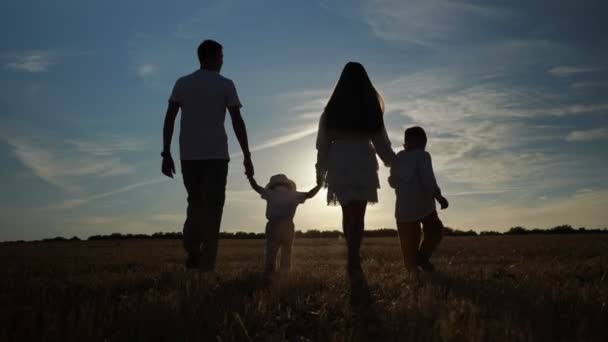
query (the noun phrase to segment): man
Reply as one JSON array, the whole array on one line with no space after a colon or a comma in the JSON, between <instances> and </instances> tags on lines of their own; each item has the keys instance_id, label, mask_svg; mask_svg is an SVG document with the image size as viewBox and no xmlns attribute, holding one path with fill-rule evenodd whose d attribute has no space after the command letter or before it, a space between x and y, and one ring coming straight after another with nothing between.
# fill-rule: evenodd
<instances>
[{"instance_id":1,"label":"man","mask_svg":"<svg viewBox=\"0 0 608 342\"><path fill-rule=\"evenodd\" d=\"M183 229L183 245L188 254L186 261L186 268L210 271L214 269L216 259L219 233L225 197L225 192L229 158L227 138L224 125L227 108L230 113L233 128L244 155L245 174L249 176L254 174L248 143L246 128L240 112L241 105L233 82L219 74L223 61L222 45L212 40L206 40L199 45L197 52L201 68L196 71L177 80L170 97L164 123L163 135L162 174L172 178L175 173L175 166L171 155L170 148L175 120L180 108L182 113L180 124L180 155L183 179L188 197L187 217Z\"/></svg>"}]
</instances>

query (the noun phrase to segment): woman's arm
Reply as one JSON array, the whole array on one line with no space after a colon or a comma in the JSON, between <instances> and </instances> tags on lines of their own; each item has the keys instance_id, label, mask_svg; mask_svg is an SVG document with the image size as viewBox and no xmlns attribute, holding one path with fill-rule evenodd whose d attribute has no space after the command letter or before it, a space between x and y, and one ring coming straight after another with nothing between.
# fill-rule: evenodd
<instances>
[{"instance_id":1,"label":"woman's arm","mask_svg":"<svg viewBox=\"0 0 608 342\"><path fill-rule=\"evenodd\" d=\"M384 126L381 131L372 135L371 139L377 154L379 156L386 166L390 166L396 155L391 146L391 143L385 128Z\"/></svg>"},{"instance_id":2,"label":"woman's arm","mask_svg":"<svg viewBox=\"0 0 608 342\"><path fill-rule=\"evenodd\" d=\"M317 185L306 193L306 198L309 199L313 197L317 194L321 187L321 184L317 184Z\"/></svg>"}]
</instances>

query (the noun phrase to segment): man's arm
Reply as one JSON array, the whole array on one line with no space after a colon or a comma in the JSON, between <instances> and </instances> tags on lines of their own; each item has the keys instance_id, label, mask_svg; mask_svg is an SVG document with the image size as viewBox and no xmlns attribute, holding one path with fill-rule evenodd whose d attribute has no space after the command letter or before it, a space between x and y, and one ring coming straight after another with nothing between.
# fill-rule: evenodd
<instances>
[{"instance_id":1,"label":"man's arm","mask_svg":"<svg viewBox=\"0 0 608 342\"><path fill-rule=\"evenodd\" d=\"M248 177L254 175L254 170L249 149L247 133L245 123L242 117L239 106L228 107L231 117L231 119L234 131L237 138L241 147L244 157L244 162L245 172Z\"/></svg>"},{"instance_id":2,"label":"man's arm","mask_svg":"<svg viewBox=\"0 0 608 342\"><path fill-rule=\"evenodd\" d=\"M173 134L175 121L179 111L179 104L173 101L169 101L164 121L163 132L163 150L161 154L163 158L161 171L165 175L172 178L175 173L175 167L174 162L171 155L171 142Z\"/></svg>"},{"instance_id":3,"label":"man's arm","mask_svg":"<svg viewBox=\"0 0 608 342\"><path fill-rule=\"evenodd\" d=\"M258 194L262 195L265 189L257 184L257 183L253 176L249 176L248 179L251 186Z\"/></svg>"},{"instance_id":4,"label":"man's arm","mask_svg":"<svg viewBox=\"0 0 608 342\"><path fill-rule=\"evenodd\" d=\"M163 132L163 152L170 152L170 148L173 134L175 121L179 111L179 105L177 102L169 101L164 121Z\"/></svg>"}]
</instances>

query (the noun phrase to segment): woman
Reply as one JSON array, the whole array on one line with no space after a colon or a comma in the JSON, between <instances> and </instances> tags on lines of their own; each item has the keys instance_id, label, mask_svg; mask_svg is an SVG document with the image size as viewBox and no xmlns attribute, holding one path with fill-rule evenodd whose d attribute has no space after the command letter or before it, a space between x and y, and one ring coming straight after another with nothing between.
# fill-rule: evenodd
<instances>
[{"instance_id":1,"label":"woman","mask_svg":"<svg viewBox=\"0 0 608 342\"><path fill-rule=\"evenodd\" d=\"M388 167L396 154L392 150L384 125L383 116L384 107L382 99L373 86L363 66L359 63L349 62L345 67L321 117L316 145L318 151L316 168L318 183L324 182L328 189L327 196L328 205L341 205L343 217L342 223L348 249L348 259L347 270L350 277L362 275L360 249L364 228L364 218L367 204L378 202L377 190L379 187L377 154Z\"/></svg>"}]
</instances>

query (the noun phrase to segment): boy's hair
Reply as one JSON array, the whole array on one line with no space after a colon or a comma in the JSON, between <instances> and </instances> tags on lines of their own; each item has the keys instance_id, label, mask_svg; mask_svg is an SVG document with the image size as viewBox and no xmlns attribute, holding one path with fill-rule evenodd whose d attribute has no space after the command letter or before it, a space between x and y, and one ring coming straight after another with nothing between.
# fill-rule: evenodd
<instances>
[{"instance_id":1,"label":"boy's hair","mask_svg":"<svg viewBox=\"0 0 608 342\"><path fill-rule=\"evenodd\" d=\"M198 59L201 65L203 64L203 61L207 61L209 58L213 58L219 52L223 49L222 45L216 41L212 40L204 40L199 46L197 50Z\"/></svg>"},{"instance_id":2,"label":"boy's hair","mask_svg":"<svg viewBox=\"0 0 608 342\"><path fill-rule=\"evenodd\" d=\"M424 129L418 126L414 126L406 129L404 135L405 147L409 149L415 148L419 148L424 149L427 143L427 137Z\"/></svg>"}]
</instances>

